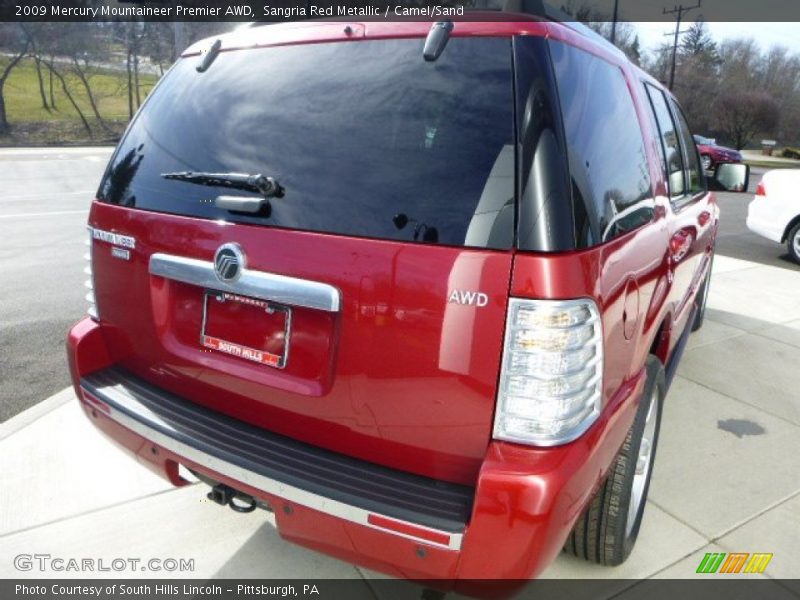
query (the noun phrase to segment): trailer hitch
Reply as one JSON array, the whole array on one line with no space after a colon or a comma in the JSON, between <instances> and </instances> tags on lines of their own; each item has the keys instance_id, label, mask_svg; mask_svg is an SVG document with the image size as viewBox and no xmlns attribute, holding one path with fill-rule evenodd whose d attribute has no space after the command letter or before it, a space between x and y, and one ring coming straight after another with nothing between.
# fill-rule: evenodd
<instances>
[{"instance_id":1,"label":"trailer hitch","mask_svg":"<svg viewBox=\"0 0 800 600\"><path fill-rule=\"evenodd\" d=\"M207 495L208 499L222 506L228 506L236 512L243 513L248 513L254 511L257 506L256 500L251 496L242 493L224 484L216 484Z\"/></svg>"}]
</instances>

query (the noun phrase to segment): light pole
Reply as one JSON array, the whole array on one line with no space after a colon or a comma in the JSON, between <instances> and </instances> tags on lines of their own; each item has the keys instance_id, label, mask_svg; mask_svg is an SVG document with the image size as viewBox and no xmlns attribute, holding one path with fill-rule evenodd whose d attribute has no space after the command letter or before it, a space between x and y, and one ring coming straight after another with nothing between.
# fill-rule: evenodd
<instances>
[{"instance_id":1,"label":"light pole","mask_svg":"<svg viewBox=\"0 0 800 600\"><path fill-rule=\"evenodd\" d=\"M673 91L676 66L676 57L678 41L678 37L680 33L680 27L684 14L689 11L700 7L703 0L698 0L696 5L686 7L681 4L670 10L663 9L663 14L677 14L676 26L674 34L674 39L672 53L670 78L668 88Z\"/></svg>"},{"instance_id":2,"label":"light pole","mask_svg":"<svg viewBox=\"0 0 800 600\"><path fill-rule=\"evenodd\" d=\"M611 43L615 45L616 31L617 24L618 18L618 6L619 0L614 0L614 5L612 21L612 26L610 38Z\"/></svg>"}]
</instances>

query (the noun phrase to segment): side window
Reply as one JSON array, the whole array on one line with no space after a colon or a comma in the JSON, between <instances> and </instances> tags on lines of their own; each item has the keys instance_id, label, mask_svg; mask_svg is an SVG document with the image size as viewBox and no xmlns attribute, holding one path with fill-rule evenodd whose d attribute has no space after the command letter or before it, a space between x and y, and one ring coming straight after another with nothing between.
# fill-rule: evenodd
<instances>
[{"instance_id":1,"label":"side window","mask_svg":"<svg viewBox=\"0 0 800 600\"><path fill-rule=\"evenodd\" d=\"M642 133L632 97L621 69L586 52L557 41L551 41L550 46L566 136L575 220L576 246L582 248L605 242L651 221L655 214L649 173Z\"/></svg>"},{"instance_id":2,"label":"side window","mask_svg":"<svg viewBox=\"0 0 800 600\"><path fill-rule=\"evenodd\" d=\"M680 147L679 135L675 126L663 92L648 84L645 84L656 118L660 135L671 199L681 198L684 194L684 171L682 155Z\"/></svg>"},{"instance_id":3,"label":"side window","mask_svg":"<svg viewBox=\"0 0 800 600\"><path fill-rule=\"evenodd\" d=\"M649 99L648 85L642 82L643 88L645 92L644 96L646 100L645 105L645 111L650 122L651 129L657 139L653 141L657 149L657 154L661 168L662 174L665 180L667 179L667 174L666 157L660 134L660 130L651 101Z\"/></svg>"},{"instance_id":4,"label":"side window","mask_svg":"<svg viewBox=\"0 0 800 600\"><path fill-rule=\"evenodd\" d=\"M682 111L674 102L670 100L673 114L675 115L678 128L683 144L685 158L686 174L686 186L685 193L692 197L705 191L705 179L695 142L689 129L688 124Z\"/></svg>"}]
</instances>

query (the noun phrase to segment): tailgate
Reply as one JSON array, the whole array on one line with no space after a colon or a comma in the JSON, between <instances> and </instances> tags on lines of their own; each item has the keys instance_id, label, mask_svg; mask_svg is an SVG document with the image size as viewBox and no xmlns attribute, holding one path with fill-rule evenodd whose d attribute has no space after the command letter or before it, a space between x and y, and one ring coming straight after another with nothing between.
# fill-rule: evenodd
<instances>
[{"instance_id":1,"label":"tailgate","mask_svg":"<svg viewBox=\"0 0 800 600\"><path fill-rule=\"evenodd\" d=\"M422 40L364 41L223 52L205 73L195 71L196 56L182 59L153 93L116 152L92 209L94 289L100 316L117 363L163 389L261 428L382 465L458 483L473 483L491 434L512 256L513 230L513 128L509 39L455 39L435 64L422 60ZM254 196L246 191L163 178L166 172L258 173L275 178L286 191L284 198L270 198L258 215L226 210L215 205L217 195ZM119 235L133 238L133 247L121 248Z\"/></svg>"}]
</instances>

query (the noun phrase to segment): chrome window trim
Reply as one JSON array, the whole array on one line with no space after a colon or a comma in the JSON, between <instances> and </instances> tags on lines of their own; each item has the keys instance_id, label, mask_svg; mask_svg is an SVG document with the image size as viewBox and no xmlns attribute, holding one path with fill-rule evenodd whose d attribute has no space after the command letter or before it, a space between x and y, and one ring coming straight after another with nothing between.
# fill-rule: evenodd
<instances>
[{"instance_id":1,"label":"chrome window trim","mask_svg":"<svg viewBox=\"0 0 800 600\"><path fill-rule=\"evenodd\" d=\"M314 309L335 313L341 311L341 294L337 288L329 284L244 268L237 281L227 282L222 281L216 276L213 262L160 253L155 253L149 259L149 274L209 289L218 290L292 306Z\"/></svg>"},{"instance_id":2,"label":"chrome window trim","mask_svg":"<svg viewBox=\"0 0 800 600\"><path fill-rule=\"evenodd\" d=\"M275 480L226 461L193 447L158 430L171 427L152 412L146 411L154 426L132 416L117 407L117 403L124 404L127 396L114 386L106 386L98 389L99 394L93 394L81 386L81 391L90 407L99 402L108 407L108 417L152 443L165 449L200 466L267 493L320 512L393 535L412 540L418 543L450 550L460 550L464 534L439 530L367 510L319 495ZM368 519L371 514L383 517L394 522L407 524L416 528L449 537L449 544L444 544L371 524Z\"/></svg>"}]
</instances>

